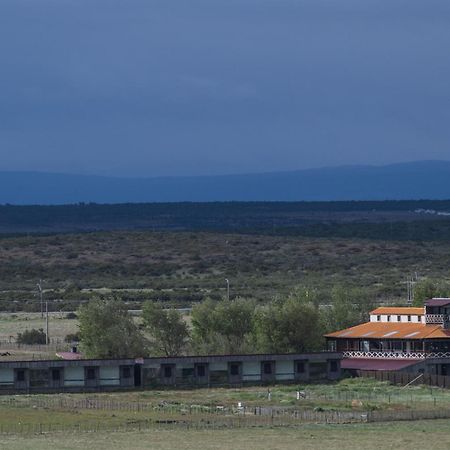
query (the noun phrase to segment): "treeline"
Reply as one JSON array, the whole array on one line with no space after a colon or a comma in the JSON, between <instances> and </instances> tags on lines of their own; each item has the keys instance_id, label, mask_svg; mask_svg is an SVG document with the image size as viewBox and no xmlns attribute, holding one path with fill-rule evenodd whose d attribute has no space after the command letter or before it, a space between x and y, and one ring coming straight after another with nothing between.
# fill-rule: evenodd
<instances>
[{"instance_id":1,"label":"treeline","mask_svg":"<svg viewBox=\"0 0 450 450\"><path fill-rule=\"evenodd\" d=\"M318 235L310 233L323 233L328 236L333 228L307 228L313 223L320 223L326 221L324 217L331 212L333 221L339 222L339 213L408 212L418 209L442 211L450 211L450 200L418 200L416 201L363 201L319 202L251 202L159 203L97 204L93 203L55 206L28 206L0 205L0 232L7 233L39 232L43 233L127 229L188 230L213 230L217 231L264 230L275 232L280 228L290 233L307 233L305 235ZM372 232L389 236L380 224ZM362 227L364 223L356 224L355 227Z\"/></svg>"},{"instance_id":2,"label":"treeline","mask_svg":"<svg viewBox=\"0 0 450 450\"><path fill-rule=\"evenodd\" d=\"M325 349L325 342L323 336L326 332L351 326L367 319L367 314L374 305L357 290L346 290L337 286L330 292L330 304L323 306L316 292L305 288L298 288L285 297L276 298L266 304L259 304L253 300L241 298L217 301L207 300L193 307L187 322L177 310L164 308L161 304L147 302L143 309L142 326L137 326L123 303L116 299L96 299L81 307L78 312L82 350L87 357L100 358L133 357L148 355L173 356L191 354L283 353L317 351Z\"/></svg>"}]
</instances>

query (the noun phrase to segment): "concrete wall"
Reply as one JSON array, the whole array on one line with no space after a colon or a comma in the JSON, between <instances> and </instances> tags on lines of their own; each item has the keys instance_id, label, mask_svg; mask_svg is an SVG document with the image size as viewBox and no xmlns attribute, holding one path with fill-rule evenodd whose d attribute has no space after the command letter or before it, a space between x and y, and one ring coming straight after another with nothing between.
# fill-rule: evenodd
<instances>
[{"instance_id":1,"label":"concrete wall","mask_svg":"<svg viewBox=\"0 0 450 450\"><path fill-rule=\"evenodd\" d=\"M64 386L70 387L75 386L84 386L85 382L84 375L84 367L76 366L74 367L66 367L64 370Z\"/></svg>"},{"instance_id":2,"label":"concrete wall","mask_svg":"<svg viewBox=\"0 0 450 450\"><path fill-rule=\"evenodd\" d=\"M276 376L275 376L277 381L283 381L294 380L295 378L294 361L278 361L276 364Z\"/></svg>"},{"instance_id":3,"label":"concrete wall","mask_svg":"<svg viewBox=\"0 0 450 450\"><path fill-rule=\"evenodd\" d=\"M242 380L245 382L257 382L261 380L261 362L257 361L244 361L242 365Z\"/></svg>"},{"instance_id":4,"label":"concrete wall","mask_svg":"<svg viewBox=\"0 0 450 450\"><path fill-rule=\"evenodd\" d=\"M380 320L378 320L378 315L370 315L370 322L375 322L406 323L425 323L425 316L421 315L414 314L410 315L412 321L408 321L408 315L397 315L391 314L387 315L385 314L380 315ZM401 316L399 321L398 316Z\"/></svg>"},{"instance_id":5,"label":"concrete wall","mask_svg":"<svg viewBox=\"0 0 450 450\"><path fill-rule=\"evenodd\" d=\"M0 369L0 388L3 387L7 387L14 386L14 369L10 368L2 368L4 369Z\"/></svg>"},{"instance_id":6,"label":"concrete wall","mask_svg":"<svg viewBox=\"0 0 450 450\"><path fill-rule=\"evenodd\" d=\"M119 366L105 366L99 368L99 382L100 386L120 386L120 370Z\"/></svg>"}]
</instances>

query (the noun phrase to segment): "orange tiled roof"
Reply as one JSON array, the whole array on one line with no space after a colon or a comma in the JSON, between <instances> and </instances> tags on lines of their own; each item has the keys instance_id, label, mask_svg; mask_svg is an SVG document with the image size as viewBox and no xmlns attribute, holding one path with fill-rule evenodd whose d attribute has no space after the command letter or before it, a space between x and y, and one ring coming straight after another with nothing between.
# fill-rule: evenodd
<instances>
[{"instance_id":1,"label":"orange tiled roof","mask_svg":"<svg viewBox=\"0 0 450 450\"><path fill-rule=\"evenodd\" d=\"M416 315L424 315L424 308L420 307L380 307L370 312L370 314L379 315Z\"/></svg>"},{"instance_id":2,"label":"orange tiled roof","mask_svg":"<svg viewBox=\"0 0 450 450\"><path fill-rule=\"evenodd\" d=\"M403 323L381 322L368 322L353 327L327 334L326 337L344 338L387 339L406 339L410 340L421 339L434 339L439 338L450 339L450 330L445 330L439 325L428 325L417 323Z\"/></svg>"}]
</instances>

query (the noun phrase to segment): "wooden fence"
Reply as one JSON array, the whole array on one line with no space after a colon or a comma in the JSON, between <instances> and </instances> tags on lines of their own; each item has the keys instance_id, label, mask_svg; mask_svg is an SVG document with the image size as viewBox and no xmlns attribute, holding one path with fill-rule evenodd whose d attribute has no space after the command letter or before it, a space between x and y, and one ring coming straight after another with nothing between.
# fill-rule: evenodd
<instances>
[{"instance_id":1,"label":"wooden fence","mask_svg":"<svg viewBox=\"0 0 450 450\"><path fill-rule=\"evenodd\" d=\"M380 381L387 381L393 384L401 385L414 384L421 384L443 388L450 388L450 376L435 375L429 374L410 373L395 371L369 371L361 370L356 373L361 377L374 378Z\"/></svg>"}]
</instances>

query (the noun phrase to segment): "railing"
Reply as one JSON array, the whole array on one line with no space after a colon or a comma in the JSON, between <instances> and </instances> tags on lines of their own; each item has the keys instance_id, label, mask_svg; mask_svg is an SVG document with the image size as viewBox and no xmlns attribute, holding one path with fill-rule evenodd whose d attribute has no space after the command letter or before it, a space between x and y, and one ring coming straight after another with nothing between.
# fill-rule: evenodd
<instances>
[{"instance_id":1,"label":"railing","mask_svg":"<svg viewBox=\"0 0 450 450\"><path fill-rule=\"evenodd\" d=\"M388 351L384 352L370 351L343 351L343 358L352 358L381 359L415 359L438 358L450 358L450 352L431 352L427 353L421 352L402 352Z\"/></svg>"},{"instance_id":2,"label":"railing","mask_svg":"<svg viewBox=\"0 0 450 450\"><path fill-rule=\"evenodd\" d=\"M428 324L442 324L447 321L448 321L448 315L446 314L425 314L425 323Z\"/></svg>"}]
</instances>

